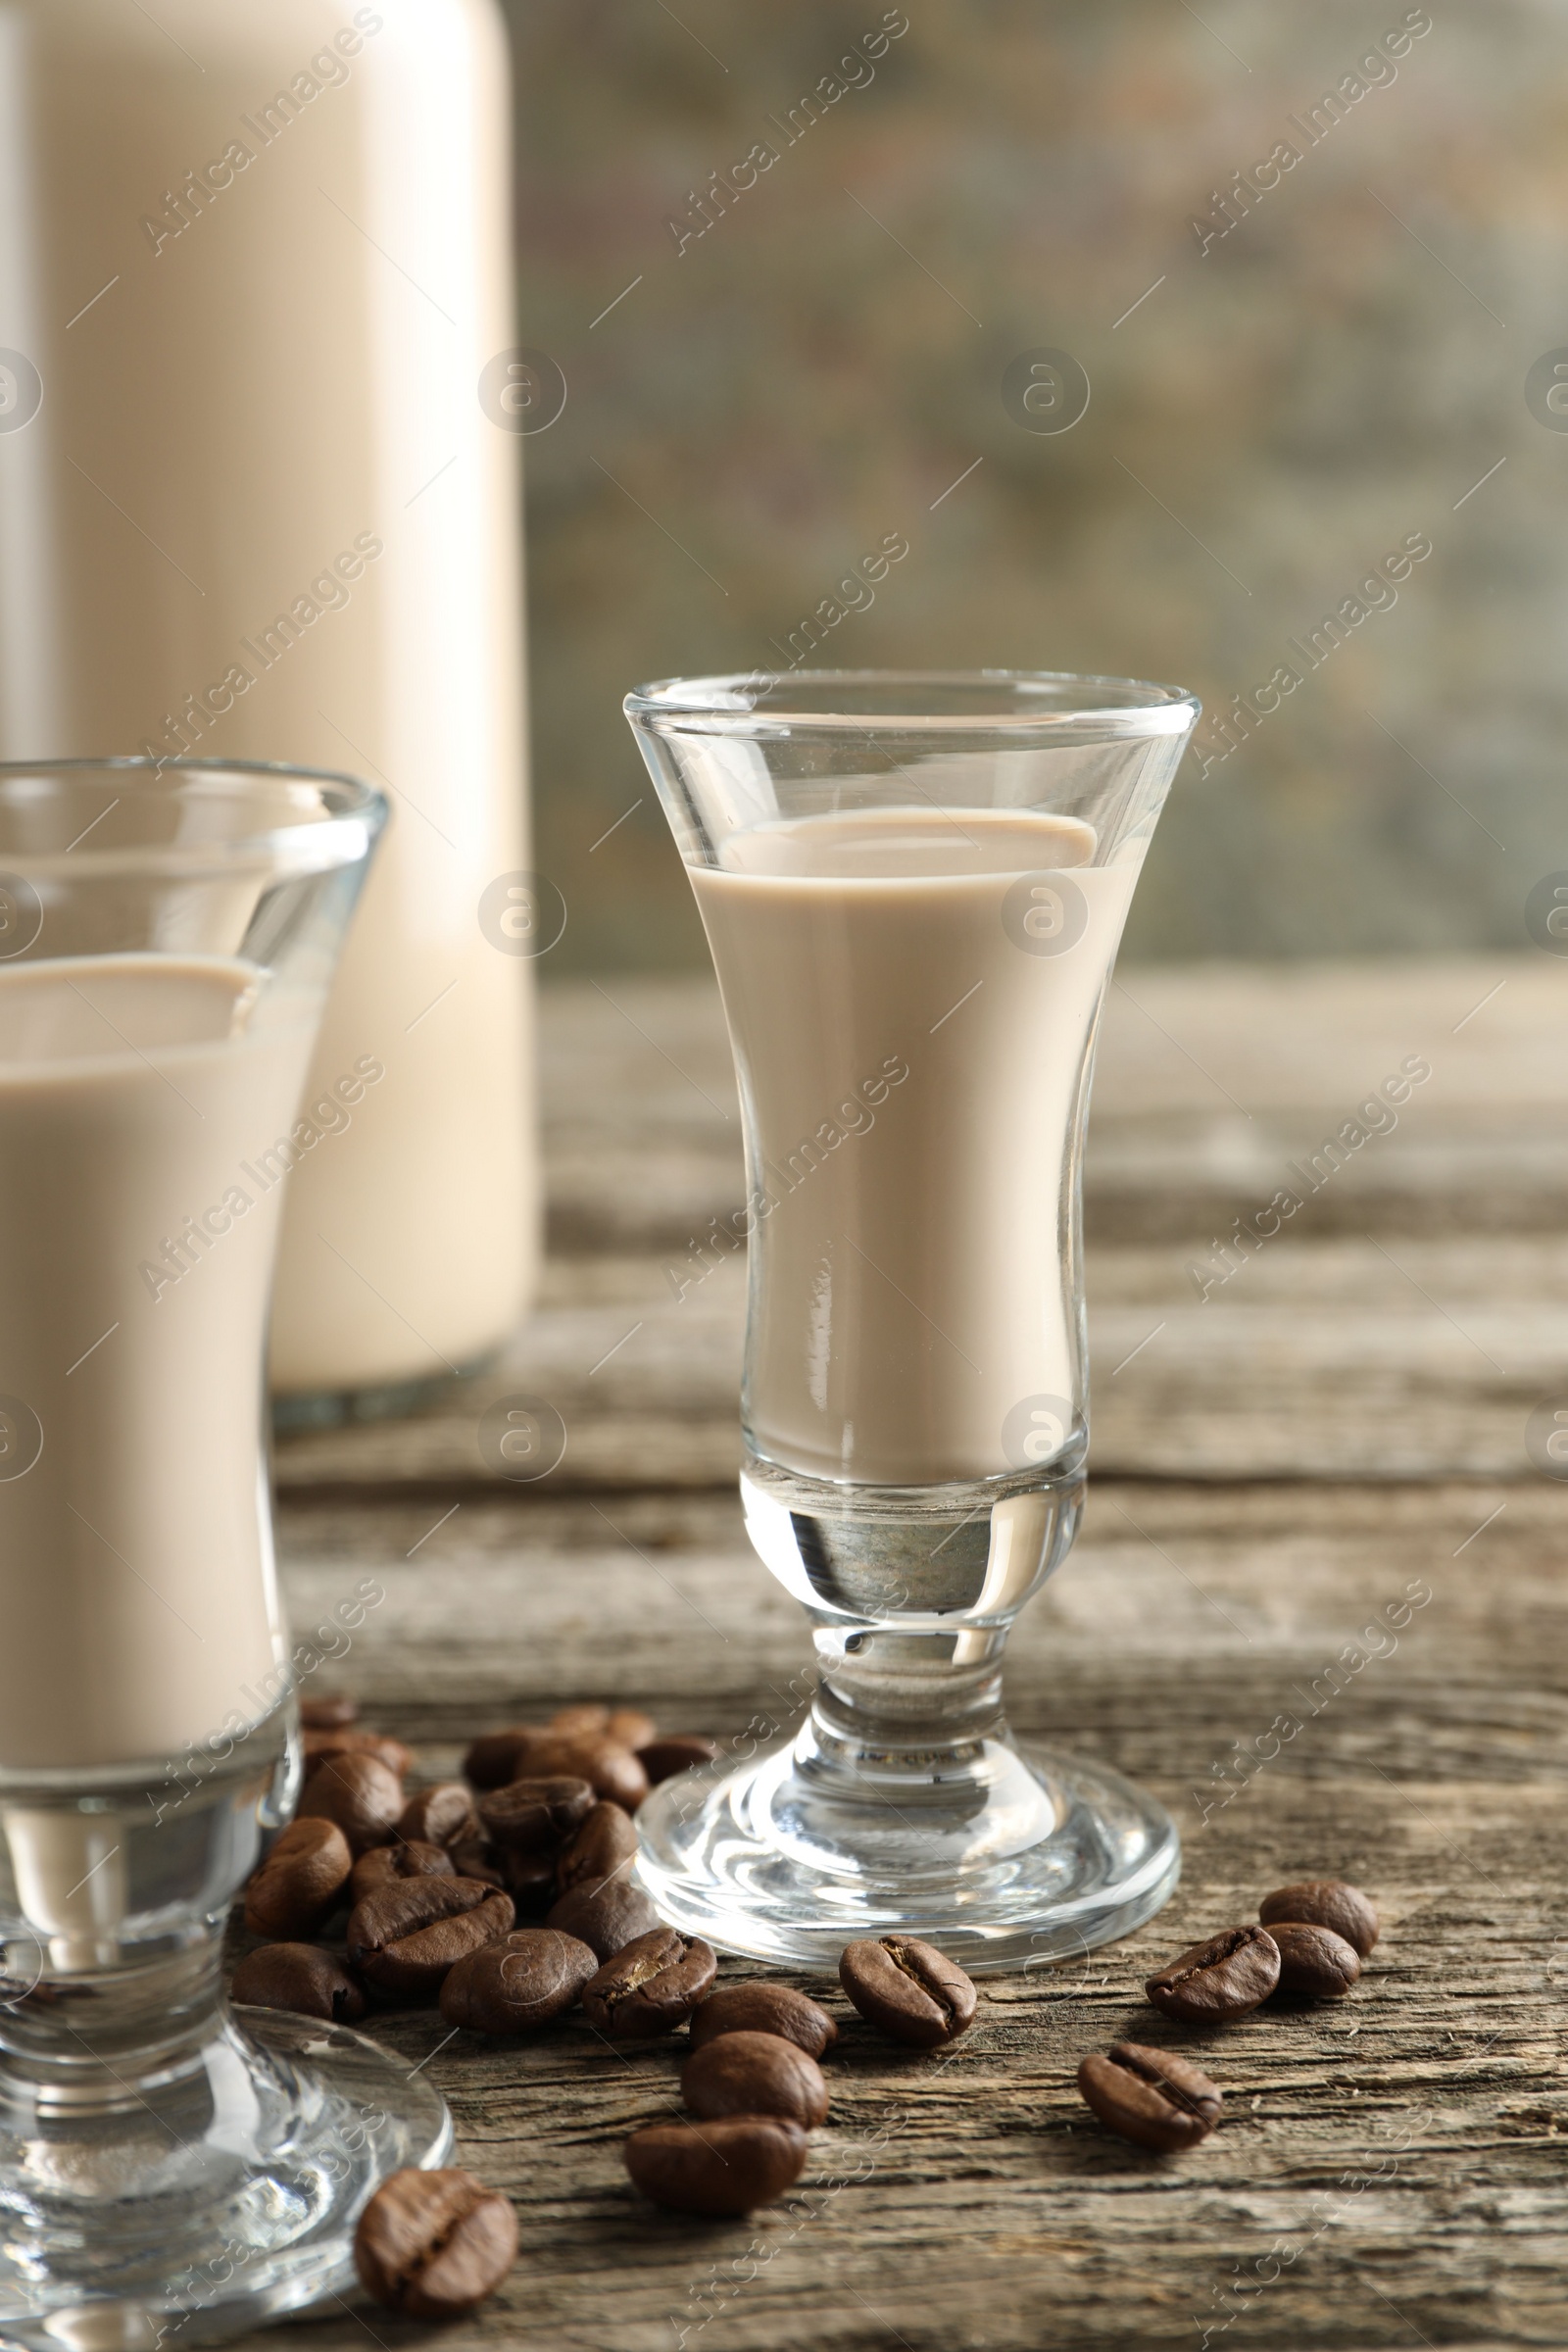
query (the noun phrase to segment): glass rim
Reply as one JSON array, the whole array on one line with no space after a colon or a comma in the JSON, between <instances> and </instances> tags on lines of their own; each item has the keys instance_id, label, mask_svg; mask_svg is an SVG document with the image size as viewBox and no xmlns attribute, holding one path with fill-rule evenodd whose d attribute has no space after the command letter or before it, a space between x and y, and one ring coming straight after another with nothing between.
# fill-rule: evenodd
<instances>
[{"instance_id":1,"label":"glass rim","mask_svg":"<svg viewBox=\"0 0 1568 2352\"><path fill-rule=\"evenodd\" d=\"M204 842L133 843L99 849L30 851L0 844L0 865L19 876L71 874L86 879L164 872L200 873L263 862L292 871L321 871L352 864L369 853L391 810L387 794L350 772L317 768L302 763L235 759L154 759L143 755L56 757L0 760L0 800L10 780L101 776L128 785L167 777L252 778L323 787L327 813L266 824L256 831Z\"/></svg>"},{"instance_id":2,"label":"glass rim","mask_svg":"<svg viewBox=\"0 0 1568 2352\"><path fill-rule=\"evenodd\" d=\"M659 734L686 732L753 736L777 730L865 736L869 733L940 737L962 734L1012 737L1095 730L1107 739L1183 735L1195 725L1202 708L1197 696L1179 686L1111 675L1013 669L910 670L867 668L743 672L661 679L635 689L624 698L623 710L631 724ZM990 707L920 711L902 707L910 700L944 692ZM775 699L784 688L807 697L800 707Z\"/></svg>"}]
</instances>

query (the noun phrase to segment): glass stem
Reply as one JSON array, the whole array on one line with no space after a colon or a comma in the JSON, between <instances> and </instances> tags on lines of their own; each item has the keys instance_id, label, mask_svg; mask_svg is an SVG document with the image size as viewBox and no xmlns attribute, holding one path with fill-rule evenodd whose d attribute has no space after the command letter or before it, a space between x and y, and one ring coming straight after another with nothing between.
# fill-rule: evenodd
<instances>
[{"instance_id":1,"label":"glass stem","mask_svg":"<svg viewBox=\"0 0 1568 2352\"><path fill-rule=\"evenodd\" d=\"M974 1769L984 1740L1006 1738L1002 1695L1003 1655L1010 1624L915 1634L869 1625L846 1630L842 1621L814 1620L813 1636L820 1680L807 1731L814 1755L847 1771L889 1771L924 1780Z\"/></svg>"},{"instance_id":2,"label":"glass stem","mask_svg":"<svg viewBox=\"0 0 1568 2352\"><path fill-rule=\"evenodd\" d=\"M160 2101L203 2070L208 2052L222 2034L227 2018L221 1984L222 1924L210 1920L182 1949L136 1964L46 1977L30 1990L0 2005L0 2097L11 2110L81 2120L145 2105L157 2118Z\"/></svg>"}]
</instances>

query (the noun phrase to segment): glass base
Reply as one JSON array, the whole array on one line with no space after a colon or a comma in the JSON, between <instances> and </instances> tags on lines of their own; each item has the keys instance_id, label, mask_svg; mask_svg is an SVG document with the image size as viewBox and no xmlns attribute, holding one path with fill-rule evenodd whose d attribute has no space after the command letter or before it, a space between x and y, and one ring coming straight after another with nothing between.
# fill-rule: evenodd
<instances>
[{"instance_id":1,"label":"glass base","mask_svg":"<svg viewBox=\"0 0 1568 2352\"><path fill-rule=\"evenodd\" d=\"M1109 1768L990 1736L971 1744L949 1776L912 1756L859 1757L851 1775L812 1722L791 1746L741 1766L723 1760L662 1784L639 1809L640 1878L665 1921L733 1954L833 1974L849 1940L900 1932L930 1940L972 1975L1001 1973L1076 1956L1133 1931L1161 1908L1179 1881L1181 1857L1177 1828L1159 1803Z\"/></svg>"},{"instance_id":2,"label":"glass base","mask_svg":"<svg viewBox=\"0 0 1568 2352\"><path fill-rule=\"evenodd\" d=\"M409 1418L439 1408L450 1398L457 1384L478 1378L499 1363L503 1350L500 1344L449 1371L416 1375L404 1381L326 1391L278 1390L270 1396L271 1429L276 1436L371 1423L393 1418Z\"/></svg>"},{"instance_id":3,"label":"glass base","mask_svg":"<svg viewBox=\"0 0 1568 2352\"><path fill-rule=\"evenodd\" d=\"M241 2008L202 2051L199 2064L159 2088L80 2113L70 2088L19 2094L18 2076L0 2072L0 2345L35 2352L157 2352L160 2346L214 2343L355 2285L351 2239L359 2212L376 2184L399 2168L439 2166L452 2148L452 2124L442 2097L395 2056L349 2030L280 2013Z\"/></svg>"}]
</instances>

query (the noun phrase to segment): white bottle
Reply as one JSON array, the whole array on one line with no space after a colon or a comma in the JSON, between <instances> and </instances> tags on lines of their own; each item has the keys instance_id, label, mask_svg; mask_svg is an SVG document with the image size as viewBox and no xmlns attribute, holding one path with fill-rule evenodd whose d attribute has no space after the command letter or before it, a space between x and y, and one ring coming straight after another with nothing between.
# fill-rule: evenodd
<instances>
[{"instance_id":1,"label":"white bottle","mask_svg":"<svg viewBox=\"0 0 1568 2352\"><path fill-rule=\"evenodd\" d=\"M524 868L518 442L510 402L480 398L512 343L508 58L494 0L10 0L0 12L0 757L120 754L278 760L358 772L389 789L395 811L334 988L300 1126L274 1311L273 1386L310 1394L393 1385L465 1366L497 1346L526 1306L535 1273L538 1203L529 941L479 914L481 897ZM350 1072L367 1082L352 1114L324 1091Z\"/></svg>"}]
</instances>

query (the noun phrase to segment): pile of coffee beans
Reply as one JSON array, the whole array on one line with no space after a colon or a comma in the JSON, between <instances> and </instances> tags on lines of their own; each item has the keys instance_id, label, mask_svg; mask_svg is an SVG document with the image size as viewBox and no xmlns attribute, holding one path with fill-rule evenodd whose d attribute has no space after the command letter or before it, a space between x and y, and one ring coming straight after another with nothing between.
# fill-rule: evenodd
<instances>
[{"instance_id":1,"label":"pile of coffee beans","mask_svg":"<svg viewBox=\"0 0 1568 2352\"><path fill-rule=\"evenodd\" d=\"M693 1734L662 1737L647 1714L599 1704L564 1707L546 1725L513 1725L473 1742L463 1779L406 1790L414 1755L400 1740L360 1725L352 1699L316 1697L302 1705L306 1777L295 1819L281 1831L244 1891L244 1927L261 1941L237 1964L231 1984L235 2000L352 2025L377 2004L436 2003L449 2024L488 2035L535 2034L579 2004L592 2028L610 2041L646 2039L681 2025L710 1990L717 1966L712 1948L664 1926L647 1897L629 1882L638 1842L631 1816L653 1785L718 1754L714 1741ZM516 2253L516 2227L511 2201L463 2171L398 2173L369 2201L358 2227L356 2257L363 2284L380 2301L416 2319L444 2319L471 2309L502 2282Z\"/></svg>"},{"instance_id":2,"label":"pile of coffee beans","mask_svg":"<svg viewBox=\"0 0 1568 2352\"><path fill-rule=\"evenodd\" d=\"M829 2090L820 2064L839 2036L833 2017L798 1990L766 1980L716 1984L713 1948L666 1925L630 1878L638 1843L632 1816L652 1786L718 1755L714 1741L696 1735L662 1736L645 1713L591 1704L564 1706L546 1725L510 1725L474 1740L460 1779L406 1790L414 1756L400 1740L359 1725L352 1700L333 1696L305 1702L306 1781L295 1819L281 1832L245 1890L244 1924L259 1941L233 1973L235 1999L340 2023L357 2023L377 2003L435 2003L449 2026L488 2036L533 2036L575 2010L607 2044L645 2042L689 2027L679 2085L688 2116L646 2126L624 2143L631 2182L655 2204L696 2216L737 2216L782 2196L805 2169L808 2133L827 2119ZM1253 1923L1224 1929L1156 1971L1145 1987L1152 2006L1187 2027L1213 2027L1246 2017L1277 1993L1339 1999L1354 1984L1379 1934L1376 1910L1363 1892L1339 1881L1304 1881L1274 1890ZM397 2173L368 2202L355 2239L359 2277L375 2299L416 2320L443 2320L472 2310L503 2281L516 2255L516 2221L510 2199L459 2170ZM869 2025L906 2047L935 2052L963 2034L976 2017L977 1989L959 1966L926 1941L892 1934L848 1944L838 1970L844 1993ZM1099 2122L1127 2140L1167 2153L1197 2146L1219 2123L1224 2094L1193 2061L1172 2051L1125 2040L1081 2062L1077 2086Z\"/></svg>"},{"instance_id":3,"label":"pile of coffee beans","mask_svg":"<svg viewBox=\"0 0 1568 2352\"><path fill-rule=\"evenodd\" d=\"M245 1890L245 1927L264 1941L238 1964L232 1989L237 2000L353 2024L378 1999L439 2002L451 2021L490 2034L535 2032L581 1998L595 1973L638 1939L668 1935L647 1897L628 1881L638 1842L630 1814L658 1781L717 1755L715 1742L693 1734L663 1738L641 1711L589 1704L563 1707L547 1725L514 1725L475 1740L465 1761L466 1779L405 1790L414 1756L400 1740L358 1724L353 1700L334 1695L304 1702L305 1784L294 1820L279 1836ZM616 2034L665 2031L649 2020L672 1998L648 1973L634 1999L613 2001ZM707 1987L701 1947L684 1965L694 2003ZM323 1948L332 1921L346 1911L346 1928ZM542 1924L514 1932L520 1914Z\"/></svg>"},{"instance_id":4,"label":"pile of coffee beans","mask_svg":"<svg viewBox=\"0 0 1568 2352\"><path fill-rule=\"evenodd\" d=\"M690 2011L689 2051L680 2075L681 2095L695 2122L663 2121L634 2132L624 2145L624 2162L635 2187L653 2202L678 2212L708 2216L736 2216L781 2197L805 2169L808 2132L828 2116L828 2091L819 2061L838 2037L833 2019L808 1997L786 1986L760 1981L731 1984L711 1993Z\"/></svg>"},{"instance_id":5,"label":"pile of coffee beans","mask_svg":"<svg viewBox=\"0 0 1568 2352\"><path fill-rule=\"evenodd\" d=\"M829 2094L819 2062L838 2036L833 2018L803 1994L772 1982L714 1984L717 1957L709 1944L665 1925L630 1876L638 1845L632 1815L653 1785L717 1754L713 1741L695 1735L663 1736L644 1713L596 1705L565 1706L547 1725L511 1725L475 1740L464 1759L464 1779L405 1791L412 1756L403 1743L358 1724L351 1701L312 1700L305 1709L307 1779L296 1818L279 1836L246 1890L245 1926L263 1940L235 1970L235 1998L341 2022L358 2022L375 2002L435 2001L449 2025L490 2036L534 2035L574 2010L609 2043L647 2041L691 2023L680 2091L691 2120L662 2122L633 2133L624 2151L631 2180L654 2202L689 2214L737 2215L782 2195L805 2168L809 2132L826 2120ZM400 2174L370 2201L361 2225L360 2273L370 2293L416 2318L470 2308L504 2277L514 2246L492 2194L466 2173ZM842 1955L841 1984L860 2015L900 2043L931 2050L962 2034L975 2017L976 1987L941 1951L912 1937L853 1942ZM326 1944L335 1916L347 1910L346 1927Z\"/></svg>"},{"instance_id":6,"label":"pile of coffee beans","mask_svg":"<svg viewBox=\"0 0 1568 2352\"><path fill-rule=\"evenodd\" d=\"M805 2168L808 2132L827 2119L829 2094L819 2062L839 2036L833 2018L806 1995L782 1984L758 1980L724 1984L693 2009L680 2087L694 2122L660 2123L632 2134L623 2156L634 2185L651 2200L675 2211L708 2216L739 2215L780 2197ZM928 2050L956 2038L974 2019L977 1990L962 1970L931 1945L907 1936L852 1942L840 1958L840 1983L861 2016L897 2041Z\"/></svg>"},{"instance_id":7,"label":"pile of coffee beans","mask_svg":"<svg viewBox=\"0 0 1568 2352\"><path fill-rule=\"evenodd\" d=\"M1377 1910L1361 1890L1342 1881L1300 1881L1267 1894L1259 1908L1259 1923L1227 1928L1178 1956L1146 1981L1146 1997L1162 2014L1192 2027L1215 2027L1246 2017L1276 1993L1340 1999L1351 1988L1379 1936ZM1078 2088L1086 2103L1107 2129L1139 2144L1170 2153L1198 2144L1219 2122L1223 2093L1199 2068L1174 2053L1132 2043L1117 2043L1107 2054L1087 2056L1079 2068Z\"/></svg>"}]
</instances>

